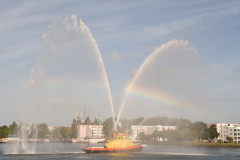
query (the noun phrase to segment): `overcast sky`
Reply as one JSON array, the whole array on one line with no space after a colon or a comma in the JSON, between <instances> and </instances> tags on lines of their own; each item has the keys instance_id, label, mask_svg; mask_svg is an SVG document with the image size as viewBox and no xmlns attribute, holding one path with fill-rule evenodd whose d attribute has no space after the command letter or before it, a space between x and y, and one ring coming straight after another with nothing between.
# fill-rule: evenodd
<instances>
[{"instance_id":1,"label":"overcast sky","mask_svg":"<svg viewBox=\"0 0 240 160\"><path fill-rule=\"evenodd\" d=\"M190 0L178 1L151 0L145 1L35 1L2 1L0 3L0 108L1 112L0 125L9 125L18 118L27 120L24 110L30 110L26 104L35 103L38 109L31 111L34 116L28 119L40 119L36 122L45 122L51 125L70 125L72 117L76 117L75 112L83 112L83 107L90 111L90 118L96 118L99 111L102 120L112 115L106 111L106 107L102 107L108 99L104 99L100 107L94 107L95 103L90 101L82 103L74 98L79 93L75 90L64 94L68 102L63 98L56 104L63 103L67 106L76 102L75 107L71 109L56 109L49 114L47 109L36 103L46 101L46 96L39 96L37 100L28 100L32 92L36 95L44 93L31 86L32 69L37 65L38 55L42 53L45 46L44 39L44 33L51 32L49 26L54 22L60 22L68 16L69 20L75 14L79 25L80 19L87 26L95 40L102 57L109 83L112 96L115 114L119 112L120 107L126 94L128 98L122 116L126 118L134 118L142 116L148 117L156 112L160 116L165 116L181 118L187 118L192 121L240 123L240 46L239 42L240 30L240 1L203 0L195 1ZM55 110L62 117L60 121L50 122ZM138 73L140 67L143 63L147 65ZM126 87L133 82L135 87ZM74 77L68 77L67 80L75 80ZM72 63L74 61L66 61L65 64ZM83 58L79 63L86 62ZM155 59L150 57L155 53ZM152 62L145 62L149 58ZM52 72L59 72L56 68ZM48 104L49 108L54 107ZM87 85L82 82L82 86ZM134 80L137 73L138 77Z\"/></svg>"}]
</instances>

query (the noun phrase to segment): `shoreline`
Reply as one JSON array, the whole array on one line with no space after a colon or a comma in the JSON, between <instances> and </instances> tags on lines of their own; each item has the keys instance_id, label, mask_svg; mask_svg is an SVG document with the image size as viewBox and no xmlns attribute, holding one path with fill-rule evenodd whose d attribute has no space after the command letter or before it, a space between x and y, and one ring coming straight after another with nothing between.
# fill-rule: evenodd
<instances>
[{"instance_id":1,"label":"shoreline","mask_svg":"<svg viewBox=\"0 0 240 160\"><path fill-rule=\"evenodd\" d=\"M173 145L182 146L197 147L203 147L218 148L240 148L240 143L215 143L199 142L170 142L164 141L166 142L149 142L145 144L163 145Z\"/></svg>"},{"instance_id":2,"label":"shoreline","mask_svg":"<svg viewBox=\"0 0 240 160\"><path fill-rule=\"evenodd\" d=\"M142 143L140 144L145 144L150 145L148 144L159 145L172 145L179 146L196 147L201 147L218 148L240 148L240 143L212 143L196 142L169 142L165 141L157 142L153 141L155 142L150 142ZM69 143L65 141L59 141L57 142L48 142L51 143ZM1 144L13 144L17 142L2 142L4 143L0 143ZM44 143L42 142L37 142L40 143Z\"/></svg>"},{"instance_id":3,"label":"shoreline","mask_svg":"<svg viewBox=\"0 0 240 160\"><path fill-rule=\"evenodd\" d=\"M240 148L240 144L238 143L211 143L195 142L182 142L177 145L182 146L189 146L193 147L191 146L195 147L193 146L198 147L203 147L218 148Z\"/></svg>"}]
</instances>

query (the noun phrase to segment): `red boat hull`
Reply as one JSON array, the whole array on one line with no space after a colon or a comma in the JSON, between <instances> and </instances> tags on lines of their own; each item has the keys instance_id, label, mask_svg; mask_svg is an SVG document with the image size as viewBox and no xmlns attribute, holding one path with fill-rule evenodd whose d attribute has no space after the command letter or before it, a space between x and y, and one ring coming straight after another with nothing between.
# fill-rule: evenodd
<instances>
[{"instance_id":1,"label":"red boat hull","mask_svg":"<svg viewBox=\"0 0 240 160\"><path fill-rule=\"evenodd\" d=\"M83 149L84 152L89 153L105 153L120 152L141 152L142 148L143 149L142 145L135 145L137 146L133 146L124 148L97 148L85 147L85 149Z\"/></svg>"}]
</instances>

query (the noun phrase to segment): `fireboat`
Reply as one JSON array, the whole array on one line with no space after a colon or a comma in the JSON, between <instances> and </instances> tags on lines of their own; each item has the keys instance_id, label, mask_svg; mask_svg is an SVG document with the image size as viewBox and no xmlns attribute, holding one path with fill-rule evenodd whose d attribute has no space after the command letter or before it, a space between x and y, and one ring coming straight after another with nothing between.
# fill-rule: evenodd
<instances>
[{"instance_id":1,"label":"fireboat","mask_svg":"<svg viewBox=\"0 0 240 160\"><path fill-rule=\"evenodd\" d=\"M113 137L114 138L107 141L109 142L105 143L104 147L85 147L83 150L84 152L89 153L102 153L119 152L141 152L141 151L143 148L143 146L139 144L140 145L135 145L131 142L129 142L129 136L127 135L118 135L114 134Z\"/></svg>"}]
</instances>

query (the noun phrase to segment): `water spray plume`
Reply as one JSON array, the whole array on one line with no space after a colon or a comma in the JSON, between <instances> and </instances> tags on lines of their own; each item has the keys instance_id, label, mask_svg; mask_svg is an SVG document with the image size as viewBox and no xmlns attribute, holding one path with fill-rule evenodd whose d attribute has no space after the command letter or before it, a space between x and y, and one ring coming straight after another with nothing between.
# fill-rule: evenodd
<instances>
[{"instance_id":1,"label":"water spray plume","mask_svg":"<svg viewBox=\"0 0 240 160\"><path fill-rule=\"evenodd\" d=\"M113 106L111 93L109 83L106 72L102 58L99 50L95 40L92 35L89 29L82 21L81 19L80 22L80 28L81 28L88 33L91 38L91 43L99 58L99 63L102 65L99 65L103 68L101 68L104 73L103 72L104 76L104 80L105 79L108 91L108 94L111 108L113 119L114 126L116 126L116 125L115 124L115 114ZM76 18L75 14L74 17L71 17L75 19ZM115 128L116 131L116 127Z\"/></svg>"},{"instance_id":2,"label":"water spray plume","mask_svg":"<svg viewBox=\"0 0 240 160\"><path fill-rule=\"evenodd\" d=\"M81 20L77 20L77 17L74 15L69 18L67 17L63 19L58 18L58 21L53 21L51 25L48 26L49 30L42 34L44 44L36 56L36 64L31 69L31 75L29 93L27 102L24 102L23 111L24 109L23 117L32 117L36 119L36 113L46 120L49 125L64 125L69 114L75 113L76 110L79 110L79 104L83 107L93 107L91 109L95 110L97 108L104 113L110 115L112 114L114 127L115 127L115 116L109 82L101 55L98 46L89 29ZM25 121L29 123L33 122L31 127L22 123L21 134L23 141L27 139L29 131L34 131L33 139L38 138L36 121L29 120ZM29 148L24 142L21 144L26 148L28 153L35 153L36 147ZM106 105L110 107L105 112L104 108Z\"/></svg>"},{"instance_id":3,"label":"water spray plume","mask_svg":"<svg viewBox=\"0 0 240 160\"><path fill-rule=\"evenodd\" d=\"M124 107L127 100L132 90L134 90L135 87L136 89L136 84L135 84L139 78L144 69L148 66L154 63L155 60L157 56L160 56L171 47L176 47L180 45L184 46L188 45L188 41L180 40L176 40L174 39L162 45L154 50L147 58L140 67L132 80L129 84L126 89L126 92L124 98L120 107L120 109L117 118L116 124L118 124L119 121ZM169 99L167 100L165 100L164 103L168 103L175 104L178 102L172 101ZM159 96L158 98L160 98Z\"/></svg>"},{"instance_id":4,"label":"water spray plume","mask_svg":"<svg viewBox=\"0 0 240 160\"><path fill-rule=\"evenodd\" d=\"M70 19L67 17L64 19L58 18L58 22L53 21L51 25L49 25L50 31L51 32L43 33L42 37L46 46L50 47L46 49L47 53L51 51L51 53L47 54L39 55L38 58L37 68L39 72L42 65L41 70L44 74L48 73L53 74L48 71L52 68L54 63L60 66L56 73L61 69L63 70L60 74L53 77L52 75L51 79L45 77L45 83L47 79L54 87L66 85L71 87L70 82L64 77L76 77L75 82L72 80L70 81L76 83L74 88L86 89L87 91L87 87L97 87L101 89L106 89L107 94L113 118L113 122L115 127L115 115L113 106L111 93L109 83L103 61L97 44L91 33L90 29L83 23L81 19L78 21L76 16L74 14ZM35 80L33 76L30 81L35 83L40 77L40 73L39 76L34 69ZM75 62L68 62L74 64L72 65L61 66L66 60ZM58 75L66 75L68 76L61 77ZM95 79L102 79L99 82ZM77 77L78 73L81 77ZM76 71L76 74L71 72ZM95 67L97 69L94 71ZM94 102L93 100L90 102ZM47 60L47 62L44 61ZM86 64L86 66L83 65Z\"/></svg>"},{"instance_id":5,"label":"water spray plume","mask_svg":"<svg viewBox=\"0 0 240 160\"><path fill-rule=\"evenodd\" d=\"M146 118L141 122L140 122L138 126L139 126L143 123L148 119L153 116L158 114L162 112L157 112L159 113L155 113L151 115Z\"/></svg>"}]
</instances>

